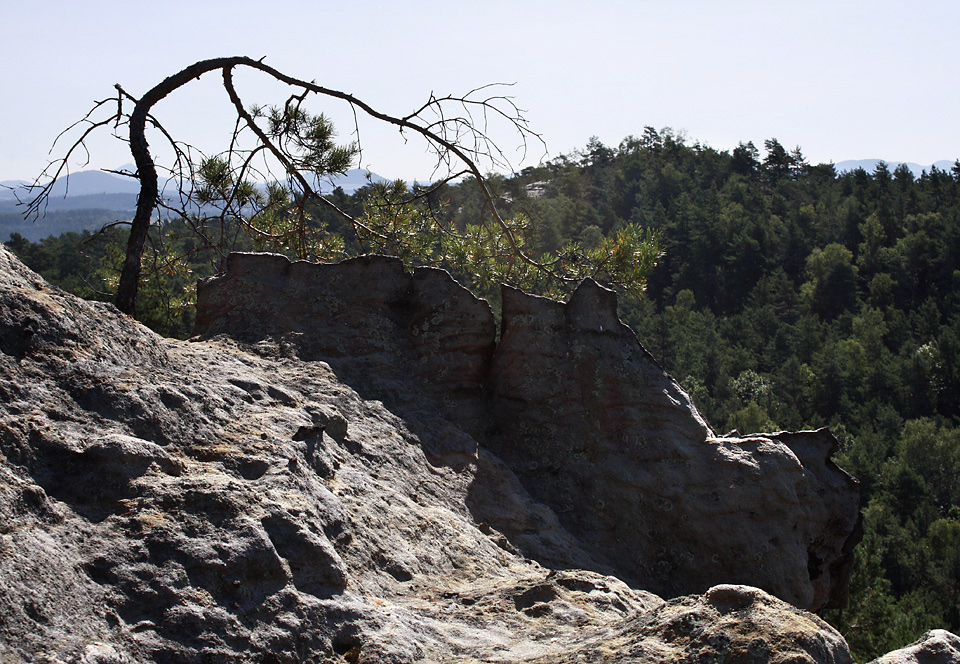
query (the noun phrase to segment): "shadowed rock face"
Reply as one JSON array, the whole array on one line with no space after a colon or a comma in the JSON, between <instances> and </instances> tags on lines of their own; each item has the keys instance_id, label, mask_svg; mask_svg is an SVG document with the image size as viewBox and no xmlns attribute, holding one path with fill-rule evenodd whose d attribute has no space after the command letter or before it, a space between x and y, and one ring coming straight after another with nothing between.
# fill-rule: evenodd
<instances>
[{"instance_id":1,"label":"shadowed rock face","mask_svg":"<svg viewBox=\"0 0 960 664\"><path fill-rule=\"evenodd\" d=\"M351 384L368 391L375 398L407 405L409 411L426 405L432 413L439 406L462 428L480 427L485 379L494 348L496 327L489 305L471 295L442 270L422 267L408 274L398 259L379 256L362 257L336 264L292 263L282 256L267 254L233 254L228 259L226 276L199 284L196 334L207 337L220 333L249 342L274 341L279 352L293 352L302 359L323 359L336 364L339 373Z\"/></svg>"},{"instance_id":2,"label":"shadowed rock face","mask_svg":"<svg viewBox=\"0 0 960 664\"><path fill-rule=\"evenodd\" d=\"M536 500L546 475L516 451L516 474L487 444L509 453L507 418L532 418L522 390L508 412L493 377L505 381L512 373L501 364L520 325L514 316L495 354L488 310L435 270L405 275L384 259L365 259L339 268L359 276L350 287L316 284L310 268L270 257L233 259L231 274L203 294L208 330L221 329L229 316L246 345L227 338L187 342L162 339L107 304L85 302L48 286L0 245L0 628L0 661L116 664L132 662L548 662L777 661L850 663L842 637L815 617L755 588L724 584L666 602L607 573L630 562L603 551L609 515L584 501L602 528L567 508L572 495L555 489ZM785 434L738 448L732 441L714 442L681 393L648 360L637 360L637 375L657 386L648 402L661 410L648 421L676 422L664 437L678 450L715 450L725 465L745 464L763 445L801 469L781 481L783 494L810 504L797 519L823 519L824 500L810 497L841 480L826 463L829 435ZM528 430L516 445L542 440L544 461L561 473L577 473L552 446L563 431L536 440ZM338 315L321 315L305 304L305 293L330 297ZM618 412L626 406L601 393L582 412ZM638 461L621 440L603 469ZM573 405L560 391L542 402L560 417ZM611 453L590 440L582 446L600 462ZM630 466L622 473L623 491L639 491ZM360 331L381 330L377 344L364 344ZM396 408L370 399L375 391L400 404ZM371 274L397 281L378 290ZM284 275L306 275L297 291ZM282 302L293 319L273 318ZM551 564L551 570L523 555L526 551ZM682 412L693 413L694 423L680 424ZM460 321L463 333L442 327ZM753 480L758 494L770 481ZM821 478L807 485L795 475ZM577 419L565 419L573 436ZM631 574L645 573L641 559ZM359 392L343 376L355 376ZM543 359L559 351L542 348Z\"/></svg>"},{"instance_id":3,"label":"shadowed rock face","mask_svg":"<svg viewBox=\"0 0 960 664\"><path fill-rule=\"evenodd\" d=\"M858 482L829 461L837 445L828 431L718 439L677 384L640 345L634 333L616 318L616 294L586 280L566 305L505 288L503 295L503 333L492 363L490 417L496 427L483 441L515 471L533 495L553 508L561 522L609 560L618 574L665 597L700 592L719 582L756 585L796 605L814 609L845 602L852 548L859 538Z\"/></svg>"},{"instance_id":4,"label":"shadowed rock face","mask_svg":"<svg viewBox=\"0 0 960 664\"><path fill-rule=\"evenodd\" d=\"M719 582L756 585L798 606L813 609L844 603L853 547L859 537L858 482L830 462L836 441L825 431L718 439L676 382L663 371L616 315L616 294L586 279L566 304L504 287L501 338L496 345L493 317L488 307L437 269L419 269L408 275L396 259L370 255L335 265L292 263L277 255L231 255L226 274L200 285L197 333L206 337L221 332L250 343L273 343L303 358L326 360L365 396L386 401L416 428L433 429L425 410L441 414L503 460L535 499L548 506L593 560L594 566L668 597L703 591ZM528 555L554 566L581 566L585 560L523 539L529 524L478 500L471 503L477 518L491 524ZM437 459L470 458L461 438L441 435L433 453Z\"/></svg>"}]
</instances>

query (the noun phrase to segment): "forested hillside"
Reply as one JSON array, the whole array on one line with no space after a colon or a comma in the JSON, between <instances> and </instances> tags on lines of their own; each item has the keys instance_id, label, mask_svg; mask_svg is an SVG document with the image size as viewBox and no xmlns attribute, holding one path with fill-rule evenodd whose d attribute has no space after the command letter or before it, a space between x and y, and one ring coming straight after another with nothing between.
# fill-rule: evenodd
<instances>
[{"instance_id":1,"label":"forested hillside","mask_svg":"<svg viewBox=\"0 0 960 664\"><path fill-rule=\"evenodd\" d=\"M627 138L615 150L593 142L584 152L523 173L520 182L503 184L540 227L546 248L559 237L578 237L585 242L628 221L662 230L665 252L641 301L625 301L621 312L648 348L685 387L716 429L746 432L831 426L843 443L836 461L862 480L865 536L859 548L849 608L828 614L860 657L870 657L910 641L930 626L960 630L960 334L960 162L949 172L935 170L916 180L906 167L837 175L831 165L808 165L799 149L789 152L775 140L766 141L763 155L751 144L741 145L730 154L683 141L672 132L647 130L641 138ZM543 198L522 201L524 191L544 194Z\"/></svg>"},{"instance_id":2,"label":"forested hillside","mask_svg":"<svg viewBox=\"0 0 960 664\"><path fill-rule=\"evenodd\" d=\"M630 224L660 231L664 255L651 275L644 298L621 297L621 314L656 358L682 383L716 431L736 429L743 433L830 426L842 443L835 460L862 481L865 537L858 549L849 607L826 615L845 635L857 656L865 659L901 646L933 626L960 632L960 161L948 172L935 169L916 179L907 167L837 174L831 165L809 165L799 149L789 151L772 138L759 150L749 142L728 153L686 141L672 131L648 129L612 148L593 140L583 151L554 159L510 178L490 179L504 216L527 215L526 246L538 257L574 246L586 251ZM190 283L199 275L213 273L221 257L211 250L195 254L196 241L178 221L157 232L166 242L146 259L155 261L141 311L146 322L168 334L184 336L191 330ZM122 244L118 230L103 237L69 235L33 243L15 235L8 246L51 281L87 296L109 291ZM450 184L428 196L434 213L463 228L484 214L476 185ZM340 191L332 195L342 209L359 214L376 188L370 185L350 197ZM314 222L354 243L346 225L324 210L314 210ZM238 236L232 247L253 246Z\"/></svg>"}]
</instances>

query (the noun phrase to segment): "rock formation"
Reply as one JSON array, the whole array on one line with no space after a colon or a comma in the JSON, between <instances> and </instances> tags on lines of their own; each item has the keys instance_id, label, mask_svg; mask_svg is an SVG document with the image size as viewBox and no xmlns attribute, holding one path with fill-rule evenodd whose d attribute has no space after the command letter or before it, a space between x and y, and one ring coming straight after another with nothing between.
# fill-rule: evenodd
<instances>
[{"instance_id":1,"label":"rock formation","mask_svg":"<svg viewBox=\"0 0 960 664\"><path fill-rule=\"evenodd\" d=\"M929 631L914 643L904 648L894 651L874 660L869 664L955 664L960 661L960 637L944 630L937 629Z\"/></svg>"},{"instance_id":2,"label":"rock formation","mask_svg":"<svg viewBox=\"0 0 960 664\"><path fill-rule=\"evenodd\" d=\"M675 381L664 372L617 316L616 294L587 279L566 304L504 287L500 341L490 309L438 269L419 269L407 274L398 259L370 255L335 265L293 263L277 255L234 254L224 275L200 285L197 331L206 337L220 332L249 343L276 343L299 357L324 360L365 396L381 400L411 422L424 422L423 410L440 415L506 462L533 497L549 507L595 562L531 543L519 549L549 566L590 566L667 597L702 592L716 583L753 584L802 608L816 609L844 602L853 546L859 538L858 483L829 460L837 443L827 431L736 438L716 436ZM500 530L515 544L522 541L529 524L480 509L476 516ZM441 458L465 452L447 441L435 455Z\"/></svg>"},{"instance_id":3,"label":"rock formation","mask_svg":"<svg viewBox=\"0 0 960 664\"><path fill-rule=\"evenodd\" d=\"M371 257L336 266L309 266L267 256L233 257L227 274L203 287L198 327L208 339L184 342L160 338L108 305L83 301L48 286L0 245L0 660L6 662L472 662L851 661L842 637L813 615L748 584L759 585L801 607L819 607L842 594L846 561L856 532L856 491L850 479L829 463L830 434L817 432L737 439L716 437L683 394L617 321L610 294L587 282L567 305L506 292L501 339L487 308L438 271L406 273L392 260ZM668 601L640 588L658 587Z\"/></svg>"}]
</instances>

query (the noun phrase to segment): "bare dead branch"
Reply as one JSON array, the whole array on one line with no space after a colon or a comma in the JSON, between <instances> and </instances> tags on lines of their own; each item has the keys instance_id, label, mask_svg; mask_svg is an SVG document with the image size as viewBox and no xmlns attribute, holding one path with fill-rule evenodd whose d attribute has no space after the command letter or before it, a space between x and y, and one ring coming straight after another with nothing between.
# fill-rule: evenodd
<instances>
[{"instance_id":1,"label":"bare dead branch","mask_svg":"<svg viewBox=\"0 0 960 664\"><path fill-rule=\"evenodd\" d=\"M510 160L491 135L492 122L501 120L518 133L525 157L530 139L543 141L531 128L511 97L496 92L505 85L493 84L477 87L461 97L430 95L427 102L408 115L399 118L378 111L355 96L288 75L259 60L238 56L199 61L164 79L138 99L116 84L116 96L98 102L83 118L66 129L53 144L76 128L84 125L84 131L67 149L64 157L50 165L34 183L52 175L52 181L69 172L68 163L77 151L84 151L89 162L86 140L96 131L110 124L117 133L121 126L129 130L127 141L136 165L136 173L117 173L138 178L141 186L116 299L119 309L133 314L140 269L140 259L154 212L164 211L183 219L190 220L189 207L202 208L195 194L197 148L175 140L151 113L155 104L183 86L209 72L221 70L225 89L238 115L226 155L229 170L240 184L249 175L270 175L270 167L266 160L264 173L254 166L255 159L267 154L276 159L303 195L297 212L300 245L304 246L305 211L302 203L309 198L327 206L351 224L359 237L364 233L387 240L318 193L286 152L303 148L302 140L288 127L282 127L275 139L267 136L241 102L232 80L233 69L246 68L257 71L294 88L283 108L297 111L311 94L347 102L353 114L357 149L362 160L358 112L396 127L405 141L411 132L422 137L436 156L435 173L445 169L447 173L431 188L414 196L410 201L424 197L455 178L468 174L475 179L502 238L506 239L517 260L539 269L550 270L525 254L498 210L478 164L486 160L495 168L510 167ZM180 206L171 206L160 195L158 168L151 155L145 131L148 126L159 131L173 151L173 165L163 168L167 178L164 189L174 181ZM238 189L224 198L219 218L223 233L228 213L253 233L276 239L289 236L257 229L245 219L244 206L250 203L240 198ZM28 213L38 217L45 207L53 185L51 181L28 203ZM255 136L255 147L247 150L238 143L244 130ZM104 106L116 102L116 107L107 118L96 117ZM204 230L191 220L191 227L213 247ZM124 109L124 101L133 103L132 113Z\"/></svg>"}]
</instances>

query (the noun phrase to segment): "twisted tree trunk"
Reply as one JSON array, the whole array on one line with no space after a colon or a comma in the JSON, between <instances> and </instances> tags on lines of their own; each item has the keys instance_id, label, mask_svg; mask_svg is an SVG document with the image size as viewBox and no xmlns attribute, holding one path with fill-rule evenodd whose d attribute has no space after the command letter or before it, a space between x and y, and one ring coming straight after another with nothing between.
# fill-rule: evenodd
<instances>
[{"instance_id":1,"label":"twisted tree trunk","mask_svg":"<svg viewBox=\"0 0 960 664\"><path fill-rule=\"evenodd\" d=\"M158 174L146 139L145 130L150 111L155 104L190 81L210 71L252 60L245 57L227 57L198 62L165 79L137 101L130 119L130 147L137 169L136 175L140 182L140 189L135 216L132 222L125 258L115 298L116 307L125 313L135 317L135 307L141 269L141 258L152 218L159 196Z\"/></svg>"}]
</instances>

